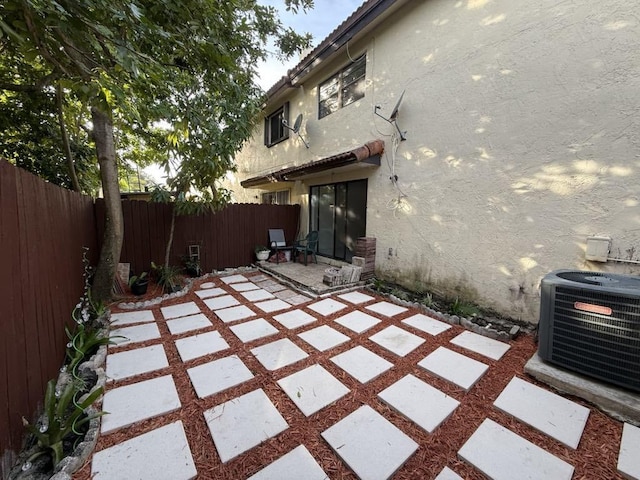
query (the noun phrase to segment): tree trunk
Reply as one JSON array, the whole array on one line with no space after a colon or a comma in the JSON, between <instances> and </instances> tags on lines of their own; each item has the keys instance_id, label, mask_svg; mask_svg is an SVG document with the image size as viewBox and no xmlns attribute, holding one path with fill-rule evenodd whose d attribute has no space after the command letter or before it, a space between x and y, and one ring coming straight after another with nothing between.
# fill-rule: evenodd
<instances>
[{"instance_id":1,"label":"tree trunk","mask_svg":"<svg viewBox=\"0 0 640 480\"><path fill-rule=\"evenodd\" d=\"M166 248L165 255L165 261L164 266L169 268L169 263L170 253L172 245L174 234L175 226L176 212L175 205L172 204L172 214L170 228L169 237Z\"/></svg>"},{"instance_id":2,"label":"tree trunk","mask_svg":"<svg viewBox=\"0 0 640 480\"><path fill-rule=\"evenodd\" d=\"M108 114L94 106L91 110L93 125L93 134L99 165L103 192L105 203L105 225L103 241L98 265L95 274L92 289L92 295L96 300L105 301L111 298L113 283L122 248L124 231L122 207L118 179L113 130L113 125Z\"/></svg>"},{"instance_id":3,"label":"tree trunk","mask_svg":"<svg viewBox=\"0 0 640 480\"><path fill-rule=\"evenodd\" d=\"M74 164L73 158L69 142L68 134L65 125L63 113L63 92L59 81L56 86L56 99L58 119L62 140L64 150L67 162L69 173L73 188L75 191L80 192L80 187Z\"/></svg>"}]
</instances>

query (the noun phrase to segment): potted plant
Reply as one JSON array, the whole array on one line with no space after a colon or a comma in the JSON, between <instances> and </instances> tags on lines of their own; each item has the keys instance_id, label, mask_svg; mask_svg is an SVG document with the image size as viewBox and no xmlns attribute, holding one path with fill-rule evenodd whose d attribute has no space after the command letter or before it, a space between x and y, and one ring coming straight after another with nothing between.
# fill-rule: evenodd
<instances>
[{"instance_id":1,"label":"potted plant","mask_svg":"<svg viewBox=\"0 0 640 480\"><path fill-rule=\"evenodd\" d=\"M130 277L129 282L129 286L132 294L137 295L135 296L144 295L147 291L148 284L149 278L148 280L147 272L143 272L139 275Z\"/></svg>"},{"instance_id":2,"label":"potted plant","mask_svg":"<svg viewBox=\"0 0 640 480\"><path fill-rule=\"evenodd\" d=\"M262 261L267 260L269 257L270 250L265 246L263 245L259 245L255 247L255 252L257 259L257 260Z\"/></svg>"},{"instance_id":3,"label":"potted plant","mask_svg":"<svg viewBox=\"0 0 640 480\"><path fill-rule=\"evenodd\" d=\"M181 287L179 280L179 275L180 269L172 266L158 265L152 262L152 269L157 280L158 285L160 285L166 293L173 293L179 291Z\"/></svg>"},{"instance_id":4,"label":"potted plant","mask_svg":"<svg viewBox=\"0 0 640 480\"><path fill-rule=\"evenodd\" d=\"M199 261L196 257L185 256L183 259L184 264L186 273L192 277L199 277L202 273Z\"/></svg>"}]
</instances>

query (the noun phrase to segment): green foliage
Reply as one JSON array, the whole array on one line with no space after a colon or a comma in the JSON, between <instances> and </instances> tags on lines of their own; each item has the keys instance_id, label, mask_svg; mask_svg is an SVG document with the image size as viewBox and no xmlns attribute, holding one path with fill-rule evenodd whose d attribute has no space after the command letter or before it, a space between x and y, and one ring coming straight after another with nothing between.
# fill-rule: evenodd
<instances>
[{"instance_id":1,"label":"green foliage","mask_svg":"<svg viewBox=\"0 0 640 480\"><path fill-rule=\"evenodd\" d=\"M454 315L468 317L477 315L481 313L479 309L475 306L471 304L466 303L460 300L457 296L454 301L450 304L449 311Z\"/></svg>"},{"instance_id":2,"label":"green foliage","mask_svg":"<svg viewBox=\"0 0 640 480\"><path fill-rule=\"evenodd\" d=\"M139 275L135 275L131 277L130 278L128 283L130 288L131 287L141 283L148 282L148 278L147 277L148 273L147 272L143 272Z\"/></svg>"},{"instance_id":3,"label":"green foliage","mask_svg":"<svg viewBox=\"0 0 640 480\"><path fill-rule=\"evenodd\" d=\"M270 249L263 245L259 245L255 247L255 253L258 254L259 252L268 251Z\"/></svg>"},{"instance_id":4,"label":"green foliage","mask_svg":"<svg viewBox=\"0 0 640 480\"><path fill-rule=\"evenodd\" d=\"M431 293L427 292L422 297L419 302L425 305L425 306L430 307L434 305L433 295Z\"/></svg>"},{"instance_id":5,"label":"green foliage","mask_svg":"<svg viewBox=\"0 0 640 480\"><path fill-rule=\"evenodd\" d=\"M151 264L153 273L154 273L158 285L162 286L165 292L173 292L179 286L178 279L179 281L180 270L178 267L161 265L158 265L153 262Z\"/></svg>"},{"instance_id":6,"label":"green foliage","mask_svg":"<svg viewBox=\"0 0 640 480\"><path fill-rule=\"evenodd\" d=\"M391 291L391 295L393 295L397 298L404 301L408 301L410 298L409 294L405 291L401 289L397 288L395 288Z\"/></svg>"}]
</instances>

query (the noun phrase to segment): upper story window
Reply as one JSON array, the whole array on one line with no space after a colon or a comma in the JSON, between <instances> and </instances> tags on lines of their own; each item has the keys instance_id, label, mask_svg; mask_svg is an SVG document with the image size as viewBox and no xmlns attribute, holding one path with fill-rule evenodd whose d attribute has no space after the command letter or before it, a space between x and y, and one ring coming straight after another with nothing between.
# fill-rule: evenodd
<instances>
[{"instance_id":1,"label":"upper story window","mask_svg":"<svg viewBox=\"0 0 640 480\"><path fill-rule=\"evenodd\" d=\"M324 82L319 85L319 118L322 118L364 97L365 91L366 55L365 54Z\"/></svg>"},{"instance_id":2,"label":"upper story window","mask_svg":"<svg viewBox=\"0 0 640 480\"><path fill-rule=\"evenodd\" d=\"M264 142L267 147L270 147L288 138L289 136L289 130L283 126L283 120L289 123L289 102L286 102L285 104L265 118L264 133Z\"/></svg>"},{"instance_id":3,"label":"upper story window","mask_svg":"<svg viewBox=\"0 0 640 480\"><path fill-rule=\"evenodd\" d=\"M282 190L280 191L270 192L266 192L261 194L261 203L266 204L289 205L289 190Z\"/></svg>"}]
</instances>

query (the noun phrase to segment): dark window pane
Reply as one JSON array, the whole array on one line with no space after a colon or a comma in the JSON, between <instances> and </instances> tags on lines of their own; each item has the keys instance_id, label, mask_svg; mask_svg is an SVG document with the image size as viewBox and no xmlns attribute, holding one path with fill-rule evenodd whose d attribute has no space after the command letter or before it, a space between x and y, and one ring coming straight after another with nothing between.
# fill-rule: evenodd
<instances>
[{"instance_id":1,"label":"dark window pane","mask_svg":"<svg viewBox=\"0 0 640 480\"><path fill-rule=\"evenodd\" d=\"M365 57L361 57L357 60L352 65L344 70L343 75L343 85L347 85L351 83L360 78L365 76Z\"/></svg>"},{"instance_id":2,"label":"dark window pane","mask_svg":"<svg viewBox=\"0 0 640 480\"><path fill-rule=\"evenodd\" d=\"M338 110L339 106L338 100L338 96L336 95L320 102L319 107L319 114L320 118L325 116Z\"/></svg>"},{"instance_id":3,"label":"dark window pane","mask_svg":"<svg viewBox=\"0 0 640 480\"><path fill-rule=\"evenodd\" d=\"M336 76L328 81L321 85L320 86L320 100L324 100L334 95L337 95L339 87L338 77Z\"/></svg>"},{"instance_id":4,"label":"dark window pane","mask_svg":"<svg viewBox=\"0 0 640 480\"><path fill-rule=\"evenodd\" d=\"M364 78L359 81L350 85L343 89L343 106L348 105L356 101L365 96L365 84Z\"/></svg>"}]
</instances>

